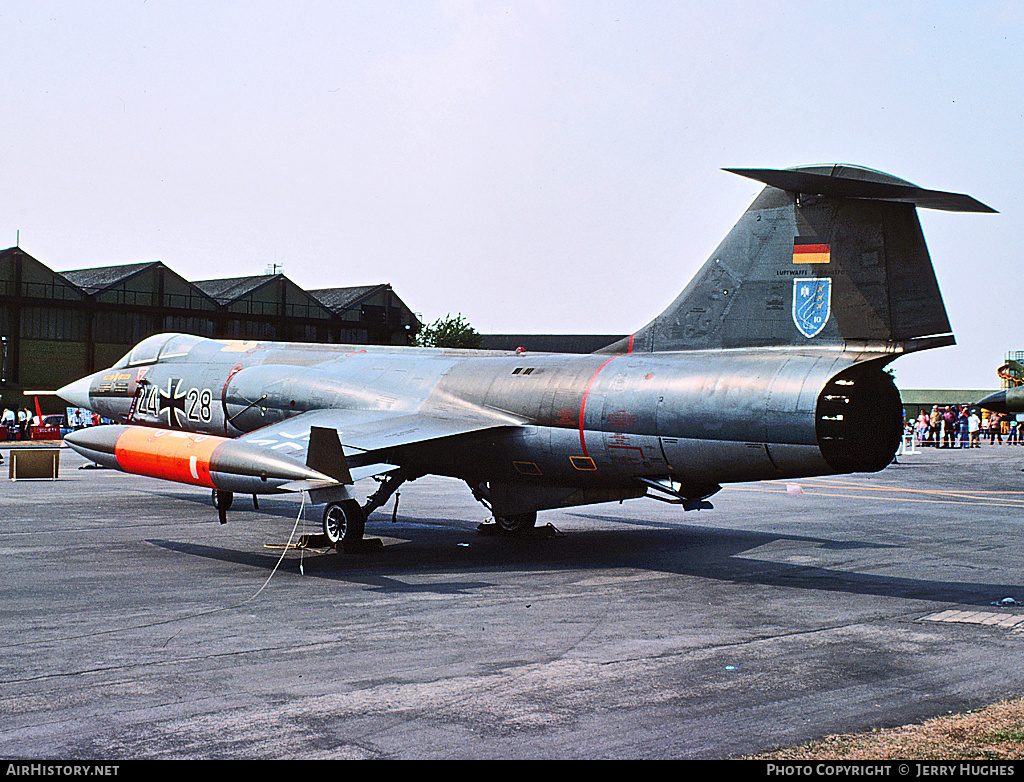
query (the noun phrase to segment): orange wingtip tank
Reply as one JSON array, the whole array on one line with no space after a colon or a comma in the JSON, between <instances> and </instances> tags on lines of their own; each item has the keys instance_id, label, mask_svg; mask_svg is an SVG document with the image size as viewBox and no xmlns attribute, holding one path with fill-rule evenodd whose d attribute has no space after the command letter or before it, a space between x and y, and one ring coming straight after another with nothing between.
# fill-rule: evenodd
<instances>
[{"instance_id":1,"label":"orange wingtip tank","mask_svg":"<svg viewBox=\"0 0 1024 782\"><path fill-rule=\"evenodd\" d=\"M210 473L210 461L214 452L230 440L216 436L141 427L127 427L116 440L115 455L118 467L125 472L184 483L216 488Z\"/></svg>"},{"instance_id":2,"label":"orange wingtip tank","mask_svg":"<svg viewBox=\"0 0 1024 782\"><path fill-rule=\"evenodd\" d=\"M332 481L299 461L248 442L212 435L138 426L108 425L79 430L66 436L64 441L80 454L100 464L133 474L228 491L259 494L280 491L284 485L296 481Z\"/></svg>"}]
</instances>

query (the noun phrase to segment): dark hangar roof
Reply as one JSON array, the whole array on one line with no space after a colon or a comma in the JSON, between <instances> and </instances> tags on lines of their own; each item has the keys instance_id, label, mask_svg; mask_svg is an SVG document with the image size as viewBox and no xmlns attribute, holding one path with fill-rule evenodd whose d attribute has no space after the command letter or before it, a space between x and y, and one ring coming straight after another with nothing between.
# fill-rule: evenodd
<instances>
[{"instance_id":1,"label":"dark hangar roof","mask_svg":"<svg viewBox=\"0 0 1024 782\"><path fill-rule=\"evenodd\" d=\"M325 306L334 311L345 310L374 293L381 290L391 290L390 284L379 284L377 285L309 290L308 293L318 300Z\"/></svg>"},{"instance_id":2,"label":"dark hangar roof","mask_svg":"<svg viewBox=\"0 0 1024 782\"><path fill-rule=\"evenodd\" d=\"M139 273L156 266L163 265L158 261L140 263L90 268L63 272L63 277L87 293L94 293L119 283Z\"/></svg>"},{"instance_id":3,"label":"dark hangar roof","mask_svg":"<svg viewBox=\"0 0 1024 782\"><path fill-rule=\"evenodd\" d=\"M222 306L229 307L273 283L283 283L291 292L291 296L306 297L312 306L322 307L327 311L339 314L358 307L377 294L384 294L389 297L387 306L398 307L415 323L418 319L408 306L394 292L390 283L311 290L305 290L280 273L190 281L185 280L168 268L160 260L139 263L116 265L74 270L59 273L75 290L90 296L94 296L147 272L160 269L173 275L205 297Z\"/></svg>"},{"instance_id":4,"label":"dark hangar roof","mask_svg":"<svg viewBox=\"0 0 1024 782\"><path fill-rule=\"evenodd\" d=\"M541 334L484 334L481 348L491 350L514 351L521 347L529 352L548 353L590 353L595 352L623 338L623 335L589 335L585 334L567 335Z\"/></svg>"},{"instance_id":5,"label":"dark hangar roof","mask_svg":"<svg viewBox=\"0 0 1024 782\"><path fill-rule=\"evenodd\" d=\"M193 281L193 285L222 304L233 301L256 290L269 282L283 278L281 274L275 275L258 275L243 277L227 278L199 281Z\"/></svg>"}]
</instances>

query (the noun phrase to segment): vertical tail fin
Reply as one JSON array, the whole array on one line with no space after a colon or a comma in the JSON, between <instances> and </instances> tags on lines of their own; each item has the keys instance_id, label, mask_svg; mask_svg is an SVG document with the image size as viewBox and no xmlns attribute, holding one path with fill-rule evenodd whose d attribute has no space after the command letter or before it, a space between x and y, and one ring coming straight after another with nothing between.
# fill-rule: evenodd
<instances>
[{"instance_id":1,"label":"vertical tail fin","mask_svg":"<svg viewBox=\"0 0 1024 782\"><path fill-rule=\"evenodd\" d=\"M917 215L916 206L957 211L994 212L969 196L922 189L884 173L849 165L784 169L726 169L767 185L684 291L660 316L629 338L607 348L603 352L658 351L786 346L840 345L851 342L891 342L904 351L954 343L953 336Z\"/></svg>"}]
</instances>

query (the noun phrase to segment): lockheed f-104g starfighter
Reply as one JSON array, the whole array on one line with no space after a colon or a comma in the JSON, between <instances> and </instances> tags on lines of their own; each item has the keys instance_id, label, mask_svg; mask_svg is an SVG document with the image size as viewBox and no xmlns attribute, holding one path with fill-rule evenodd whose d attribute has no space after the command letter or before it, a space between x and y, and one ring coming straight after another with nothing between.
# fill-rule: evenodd
<instances>
[{"instance_id":1,"label":"lockheed f-104g starfighter","mask_svg":"<svg viewBox=\"0 0 1024 782\"><path fill-rule=\"evenodd\" d=\"M968 196L924 189L882 172L837 164L789 169L727 169L767 185L692 280L663 313L634 334L593 354L577 355L227 340L166 333L143 340L117 364L60 389L60 397L119 422L68 434L67 444L93 460L128 472L211 488L223 522L232 494L307 491L314 502L325 503L324 531L347 546L362 541L366 514L381 505L404 482L430 473L461 478L508 534L532 529L541 510L648 496L676 503L684 510L711 507L707 499L727 483L881 470L892 461L902 434L901 397L885 367L902 354L955 343L916 211L918 207L967 212L994 211ZM355 485L373 475L383 482L361 503Z\"/></svg>"}]
</instances>

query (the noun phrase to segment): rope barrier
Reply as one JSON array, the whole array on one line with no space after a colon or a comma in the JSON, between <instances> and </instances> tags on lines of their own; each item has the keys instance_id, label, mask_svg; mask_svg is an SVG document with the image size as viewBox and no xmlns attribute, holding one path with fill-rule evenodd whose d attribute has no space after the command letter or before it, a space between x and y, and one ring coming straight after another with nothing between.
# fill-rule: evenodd
<instances>
[{"instance_id":1,"label":"rope barrier","mask_svg":"<svg viewBox=\"0 0 1024 782\"><path fill-rule=\"evenodd\" d=\"M293 525L288 542L283 548L280 556L268 576L259 589L246 599L233 604L171 618L134 625L95 632L44 639L19 642L9 642L4 645L8 647L29 646L42 643L51 643L109 635L167 625L177 622L193 619L239 608L253 601L263 592L270 582L290 548L300 521L303 516L306 503L306 493L302 491L299 512ZM177 635L177 633L169 638L165 645ZM300 572L302 567L300 560Z\"/></svg>"}]
</instances>

